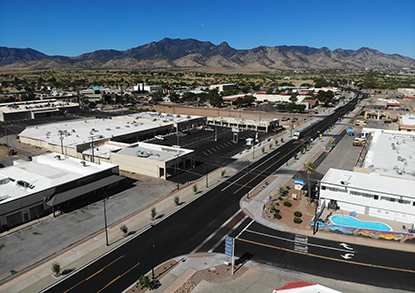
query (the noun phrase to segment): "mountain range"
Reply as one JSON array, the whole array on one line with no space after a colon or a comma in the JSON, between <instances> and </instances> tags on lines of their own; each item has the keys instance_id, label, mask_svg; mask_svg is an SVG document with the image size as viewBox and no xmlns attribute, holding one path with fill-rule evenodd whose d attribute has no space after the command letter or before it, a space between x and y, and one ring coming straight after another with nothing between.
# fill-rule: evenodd
<instances>
[{"instance_id":1,"label":"mountain range","mask_svg":"<svg viewBox=\"0 0 415 293\"><path fill-rule=\"evenodd\" d=\"M247 50L238 50L231 47L226 42L216 45L207 41L200 41L193 39L165 39L123 51L113 50L99 50L74 57L56 56L50 56L30 48L25 49L0 47L0 68L33 69L31 70L46 69L73 68L88 69L167 69L176 70L180 69L195 70L204 68L214 70L244 70L261 71L284 70L325 70L329 69L350 70L372 69L383 70L390 70L415 69L415 59L395 54L385 54L373 49L364 47L357 50L345 50L341 49L331 50L325 47L319 49L305 46L262 46Z\"/></svg>"}]
</instances>

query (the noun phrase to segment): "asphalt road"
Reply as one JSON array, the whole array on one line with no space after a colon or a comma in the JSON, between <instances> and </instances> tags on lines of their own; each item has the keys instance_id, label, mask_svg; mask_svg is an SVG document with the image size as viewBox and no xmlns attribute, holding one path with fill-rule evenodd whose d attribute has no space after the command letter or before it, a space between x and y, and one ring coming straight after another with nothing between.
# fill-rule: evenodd
<instances>
[{"instance_id":1,"label":"asphalt road","mask_svg":"<svg viewBox=\"0 0 415 293\"><path fill-rule=\"evenodd\" d=\"M277 266L343 280L415 291L415 281L413 268L414 254L400 251L391 251L355 245L343 246L339 243L290 234L272 230L255 223L251 224L240 211L239 201L249 190L275 171L298 151L311 138L317 138L317 130L322 132L337 120L337 115L343 115L355 106L356 99L349 105L339 109L332 115L305 130L305 136L302 140L289 142L248 166L240 172L214 188L204 195L134 238L81 270L77 270L51 287L46 292L120 292L137 281L138 277L151 271L152 267L179 255L183 255L194 252L213 251L224 252L223 236L229 234L238 237L236 255L243 259L249 258Z\"/></svg>"}]
</instances>

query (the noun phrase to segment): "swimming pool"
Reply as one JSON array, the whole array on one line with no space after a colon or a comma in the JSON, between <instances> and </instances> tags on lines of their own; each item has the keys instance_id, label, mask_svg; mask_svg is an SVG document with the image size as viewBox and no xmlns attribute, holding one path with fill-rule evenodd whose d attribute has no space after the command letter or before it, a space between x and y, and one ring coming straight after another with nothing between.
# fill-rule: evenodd
<instances>
[{"instance_id":1,"label":"swimming pool","mask_svg":"<svg viewBox=\"0 0 415 293\"><path fill-rule=\"evenodd\" d=\"M391 227L383 223L377 222L370 222L362 221L350 216L344 215L336 215L331 217L331 222L336 225L357 228L370 229L375 230L388 231L392 231Z\"/></svg>"}]
</instances>

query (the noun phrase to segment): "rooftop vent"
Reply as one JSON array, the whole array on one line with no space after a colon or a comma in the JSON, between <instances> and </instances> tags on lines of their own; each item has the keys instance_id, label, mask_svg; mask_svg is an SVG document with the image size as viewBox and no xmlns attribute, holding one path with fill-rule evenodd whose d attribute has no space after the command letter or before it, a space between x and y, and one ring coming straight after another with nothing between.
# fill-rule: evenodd
<instances>
[{"instance_id":1,"label":"rooftop vent","mask_svg":"<svg viewBox=\"0 0 415 293\"><path fill-rule=\"evenodd\" d=\"M84 161L79 162L81 163L81 165L85 167L86 166L86 162Z\"/></svg>"},{"instance_id":2,"label":"rooftop vent","mask_svg":"<svg viewBox=\"0 0 415 293\"><path fill-rule=\"evenodd\" d=\"M60 160L61 160L61 156L59 155L55 155L54 158Z\"/></svg>"}]
</instances>

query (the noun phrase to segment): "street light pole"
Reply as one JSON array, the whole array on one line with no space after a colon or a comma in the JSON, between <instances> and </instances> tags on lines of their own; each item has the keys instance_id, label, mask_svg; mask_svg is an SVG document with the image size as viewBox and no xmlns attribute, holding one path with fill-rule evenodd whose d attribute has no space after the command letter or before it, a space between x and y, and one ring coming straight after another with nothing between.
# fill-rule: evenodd
<instances>
[{"instance_id":1,"label":"street light pole","mask_svg":"<svg viewBox=\"0 0 415 293\"><path fill-rule=\"evenodd\" d=\"M206 180L206 188L208 188L208 178L207 165L205 165Z\"/></svg>"},{"instance_id":2,"label":"street light pole","mask_svg":"<svg viewBox=\"0 0 415 293\"><path fill-rule=\"evenodd\" d=\"M155 248L154 240L152 240L151 249L151 258L152 274L152 280L156 279L155 278L154 273L154 265L153 252L154 246Z\"/></svg>"},{"instance_id":3,"label":"street light pole","mask_svg":"<svg viewBox=\"0 0 415 293\"><path fill-rule=\"evenodd\" d=\"M106 246L109 246L108 235L107 224L106 209L106 205L107 193L104 193L103 203L104 205L104 221L105 225L106 241Z\"/></svg>"}]
</instances>

